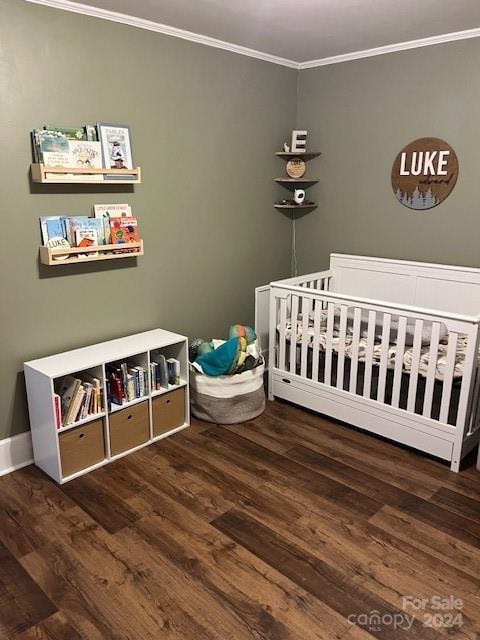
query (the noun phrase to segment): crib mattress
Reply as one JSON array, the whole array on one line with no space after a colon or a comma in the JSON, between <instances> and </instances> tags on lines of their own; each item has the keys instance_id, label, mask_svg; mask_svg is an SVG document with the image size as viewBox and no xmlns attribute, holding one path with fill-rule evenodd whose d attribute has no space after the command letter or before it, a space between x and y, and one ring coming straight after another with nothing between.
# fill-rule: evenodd
<instances>
[{"instance_id":1,"label":"crib mattress","mask_svg":"<svg viewBox=\"0 0 480 640\"><path fill-rule=\"evenodd\" d=\"M462 378L467 345L467 337L459 336L457 343L457 347L454 374L454 378ZM440 342L438 347L435 375L436 380L443 380L446 368L447 341L444 337ZM427 376L428 368L431 355L429 345L420 347L419 375ZM325 351L327 339L327 313L322 310L320 323L319 346L320 351ZM405 346L403 358L403 372L411 372L413 358L413 346ZM346 330L345 343L345 356L351 358L352 354L353 332L350 324ZM387 367L393 369L395 365L396 354L398 348L396 343L392 341L388 348ZM367 349L367 338L361 334L358 349L358 362L365 362ZM374 340L372 359L375 365L380 365L381 349L381 341L377 335ZM332 343L332 350L337 354L340 346L340 336L338 323L334 323ZM303 320L301 314L299 314L296 325L295 337L297 345L303 342ZM307 332L307 344L309 348L313 349L314 331L313 317L309 317ZM290 342L292 337L292 325L291 320L287 320L285 328L285 339Z\"/></svg>"}]
</instances>

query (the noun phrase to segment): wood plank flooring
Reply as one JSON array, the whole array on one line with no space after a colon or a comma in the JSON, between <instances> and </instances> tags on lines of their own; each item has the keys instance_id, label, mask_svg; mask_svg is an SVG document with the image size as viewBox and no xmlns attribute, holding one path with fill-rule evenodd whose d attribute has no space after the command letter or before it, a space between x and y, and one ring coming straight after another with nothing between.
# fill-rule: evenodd
<instances>
[{"instance_id":1,"label":"wood plank flooring","mask_svg":"<svg viewBox=\"0 0 480 640\"><path fill-rule=\"evenodd\" d=\"M475 470L472 457L460 474L452 474L443 463L281 402L273 402L260 418L241 426L221 427L198 422L187 430L60 487L33 466L0 478L0 640L348 640L447 639L480 639L480 473ZM446 608L450 597L456 598L456 608ZM417 598L414 604L404 604L404 596Z\"/></svg>"}]
</instances>

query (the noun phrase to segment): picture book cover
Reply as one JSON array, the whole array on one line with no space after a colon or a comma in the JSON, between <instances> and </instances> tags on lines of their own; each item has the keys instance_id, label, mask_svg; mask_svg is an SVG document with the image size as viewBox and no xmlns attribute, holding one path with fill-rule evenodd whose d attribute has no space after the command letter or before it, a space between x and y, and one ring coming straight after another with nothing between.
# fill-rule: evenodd
<instances>
[{"instance_id":1,"label":"picture book cover","mask_svg":"<svg viewBox=\"0 0 480 640\"><path fill-rule=\"evenodd\" d=\"M126 217L131 217L132 213L131 206L127 204L95 204L94 207L94 216L97 218Z\"/></svg>"},{"instance_id":2,"label":"picture book cover","mask_svg":"<svg viewBox=\"0 0 480 640\"><path fill-rule=\"evenodd\" d=\"M125 125L119 125L102 123L98 123L97 126L104 156L105 167L119 169L127 168L133 170L133 163L129 127Z\"/></svg>"},{"instance_id":3,"label":"picture book cover","mask_svg":"<svg viewBox=\"0 0 480 640\"><path fill-rule=\"evenodd\" d=\"M66 220L65 216L40 216L40 223L43 243L46 247L48 241L53 238L67 238L66 224Z\"/></svg>"},{"instance_id":4,"label":"picture book cover","mask_svg":"<svg viewBox=\"0 0 480 640\"><path fill-rule=\"evenodd\" d=\"M99 204L93 206L94 217L103 219L104 226L105 244L112 244L111 239L110 218L119 217L131 217L132 213L131 206L127 204Z\"/></svg>"},{"instance_id":5,"label":"picture book cover","mask_svg":"<svg viewBox=\"0 0 480 640\"><path fill-rule=\"evenodd\" d=\"M72 160L71 164L66 166L72 166L82 168L102 168L102 151L100 142L84 140L69 140L69 152ZM96 177L102 178L102 176L100 175Z\"/></svg>"},{"instance_id":6,"label":"picture book cover","mask_svg":"<svg viewBox=\"0 0 480 640\"><path fill-rule=\"evenodd\" d=\"M45 165L49 165L51 163L47 160L54 157L54 154L59 154L59 158L61 157L65 159L68 158L69 150L69 141L62 132L51 130L35 130L34 135L39 153L39 158Z\"/></svg>"},{"instance_id":7,"label":"picture book cover","mask_svg":"<svg viewBox=\"0 0 480 640\"><path fill-rule=\"evenodd\" d=\"M45 126L44 129L45 130L53 131L61 133L69 140L81 140L85 139L85 133L83 127L67 127L49 126Z\"/></svg>"},{"instance_id":8,"label":"picture book cover","mask_svg":"<svg viewBox=\"0 0 480 640\"><path fill-rule=\"evenodd\" d=\"M106 244L105 239L105 232L103 222L101 219L84 216L69 217L69 222L70 238L67 238L73 246L76 239L75 232L79 230L95 231L97 240L97 244L101 245Z\"/></svg>"},{"instance_id":9,"label":"picture book cover","mask_svg":"<svg viewBox=\"0 0 480 640\"><path fill-rule=\"evenodd\" d=\"M94 229L77 229L75 232L75 243L77 247L89 247L93 246L98 245L98 240L97 231ZM92 256L97 256L99 252L89 252L86 254L77 254L79 258L83 257Z\"/></svg>"},{"instance_id":10,"label":"picture book cover","mask_svg":"<svg viewBox=\"0 0 480 640\"><path fill-rule=\"evenodd\" d=\"M111 244L124 244L134 242L138 242L139 238L137 220L135 217L123 217L119 218L110 218L111 240Z\"/></svg>"}]
</instances>

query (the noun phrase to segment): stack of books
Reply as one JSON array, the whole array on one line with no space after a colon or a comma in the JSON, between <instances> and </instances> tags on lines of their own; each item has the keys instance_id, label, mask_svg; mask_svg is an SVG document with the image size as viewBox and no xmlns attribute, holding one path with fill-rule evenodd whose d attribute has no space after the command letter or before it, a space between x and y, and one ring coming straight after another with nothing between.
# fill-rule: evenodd
<instances>
[{"instance_id":1,"label":"stack of books","mask_svg":"<svg viewBox=\"0 0 480 640\"><path fill-rule=\"evenodd\" d=\"M180 364L179 360L172 358L166 359L164 355L161 354L157 356L157 360L152 360L150 364L150 368L151 386L152 390L168 389L169 385L176 386L181 385L180 370Z\"/></svg>"},{"instance_id":2,"label":"stack of books","mask_svg":"<svg viewBox=\"0 0 480 640\"><path fill-rule=\"evenodd\" d=\"M107 378L107 395L110 409L112 403L117 405L121 405L149 395L148 372L146 368L128 362L111 364L106 366Z\"/></svg>"},{"instance_id":3,"label":"stack of books","mask_svg":"<svg viewBox=\"0 0 480 640\"><path fill-rule=\"evenodd\" d=\"M78 377L69 375L62 380L58 388L59 393L55 393L53 397L54 403L56 424L57 428L68 425L97 414L103 412L103 389L100 380L87 373L83 373Z\"/></svg>"}]
</instances>

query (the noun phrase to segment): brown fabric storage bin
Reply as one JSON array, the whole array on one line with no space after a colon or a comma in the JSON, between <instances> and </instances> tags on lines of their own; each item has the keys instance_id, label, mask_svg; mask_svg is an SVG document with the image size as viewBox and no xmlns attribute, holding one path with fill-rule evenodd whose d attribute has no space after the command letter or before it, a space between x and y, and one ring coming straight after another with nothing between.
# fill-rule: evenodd
<instances>
[{"instance_id":1,"label":"brown fabric storage bin","mask_svg":"<svg viewBox=\"0 0 480 640\"><path fill-rule=\"evenodd\" d=\"M153 398L152 403L153 433L154 437L164 434L171 430L181 426L185 423L185 387L177 389Z\"/></svg>"},{"instance_id":2,"label":"brown fabric storage bin","mask_svg":"<svg viewBox=\"0 0 480 640\"><path fill-rule=\"evenodd\" d=\"M74 428L59 434L59 445L62 474L63 478L89 467L104 460L105 456L104 433L104 423L103 419L99 419L92 422Z\"/></svg>"},{"instance_id":3,"label":"brown fabric storage bin","mask_svg":"<svg viewBox=\"0 0 480 640\"><path fill-rule=\"evenodd\" d=\"M208 376L198 371L195 367L191 366L190 384L191 410L193 415L202 420L218 424L237 424L252 420L264 412L265 408L264 374L265 368L263 363L254 369L230 376L225 375L213 377Z\"/></svg>"},{"instance_id":4,"label":"brown fabric storage bin","mask_svg":"<svg viewBox=\"0 0 480 640\"><path fill-rule=\"evenodd\" d=\"M148 399L139 403L113 413L109 414L110 447L112 456L127 451L147 442L150 438L149 423L149 416Z\"/></svg>"}]
</instances>

